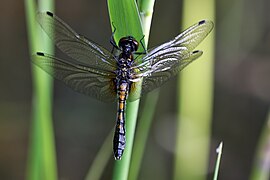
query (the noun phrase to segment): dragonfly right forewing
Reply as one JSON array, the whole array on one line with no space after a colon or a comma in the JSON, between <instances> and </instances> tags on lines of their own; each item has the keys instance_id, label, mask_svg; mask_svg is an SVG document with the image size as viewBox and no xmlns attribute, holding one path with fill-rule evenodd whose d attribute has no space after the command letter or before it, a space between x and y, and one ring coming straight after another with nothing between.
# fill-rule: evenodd
<instances>
[{"instance_id":1,"label":"dragonfly right forewing","mask_svg":"<svg viewBox=\"0 0 270 180\"><path fill-rule=\"evenodd\" d=\"M37 15L37 19L42 28L59 49L78 62L83 65L86 65L93 68L105 70L113 72L116 68L116 60L112 54L107 50L102 47L96 43L89 40L82 36L77 33L63 21L51 12L39 12Z\"/></svg>"}]
</instances>

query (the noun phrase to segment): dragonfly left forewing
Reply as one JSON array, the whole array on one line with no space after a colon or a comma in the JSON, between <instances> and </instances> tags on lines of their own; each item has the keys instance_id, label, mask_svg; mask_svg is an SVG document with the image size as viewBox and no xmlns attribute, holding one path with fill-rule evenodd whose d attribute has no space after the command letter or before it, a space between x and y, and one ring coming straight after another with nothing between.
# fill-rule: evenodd
<instances>
[{"instance_id":1,"label":"dragonfly left forewing","mask_svg":"<svg viewBox=\"0 0 270 180\"><path fill-rule=\"evenodd\" d=\"M192 62L198 58L204 53L201 51L196 50L183 58L180 62L179 60L178 63L175 63L171 66L166 68L164 67L158 68L160 69L151 73L151 76L147 76L147 77L143 79L142 89L142 93L146 93L151 91L161 86L165 83L170 79L176 75L177 75L177 73L183 69Z\"/></svg>"},{"instance_id":2,"label":"dragonfly left forewing","mask_svg":"<svg viewBox=\"0 0 270 180\"><path fill-rule=\"evenodd\" d=\"M197 23L193 25L177 36L176 36L172 42L173 44L173 46L180 46L185 47L190 51L194 50L205 38L212 30L214 26L214 24L212 21L208 20L202 20Z\"/></svg>"},{"instance_id":3,"label":"dragonfly left forewing","mask_svg":"<svg viewBox=\"0 0 270 180\"><path fill-rule=\"evenodd\" d=\"M170 41L159 46L154 48L150 49L148 53L141 59L142 63L139 63L137 59L136 63L139 65L134 65L131 69L135 72L133 76L134 81L133 87L134 91L139 84L137 83L138 79L143 78L141 92L142 94L150 91L161 86L167 81L174 76L181 70L196 59L202 55L202 51L196 50L194 52L194 48L199 45L202 41L212 30L214 25L212 21L202 20L189 28L180 34ZM134 99L138 98L140 96L139 93L133 93L136 95Z\"/></svg>"},{"instance_id":4,"label":"dragonfly left forewing","mask_svg":"<svg viewBox=\"0 0 270 180\"><path fill-rule=\"evenodd\" d=\"M103 71L95 69L85 66L60 59L48 54L38 52L38 53L32 56L32 62L39 67L55 78L62 81L69 87L74 90L78 92L95 98L102 101L107 102L113 102L116 98L116 90L114 84L115 74L108 71L103 70Z\"/></svg>"},{"instance_id":5,"label":"dragonfly left forewing","mask_svg":"<svg viewBox=\"0 0 270 180\"><path fill-rule=\"evenodd\" d=\"M133 101L139 98L144 94L149 92L161 86L183 69L192 62L201 56L203 53L202 51L196 50L185 56L180 59L182 60L174 61L173 59L166 61L158 61L160 62L158 65L152 66L148 68L148 71L144 71L141 73L137 73L137 74L133 76L136 77L134 81L131 86L129 101ZM163 62L165 63L160 63Z\"/></svg>"},{"instance_id":6,"label":"dragonfly left forewing","mask_svg":"<svg viewBox=\"0 0 270 180\"><path fill-rule=\"evenodd\" d=\"M203 20L193 25L180 34L170 41L160 45L156 47L149 50L147 54L143 57L142 58L142 63L136 63L138 64L135 68L139 68L137 69L143 70L143 68L148 68L151 66L156 65L160 63L159 61L163 61L171 57L176 57L175 61L179 61L180 60L187 55L189 55L202 41L206 36L210 33L214 26L213 22L208 20Z\"/></svg>"}]
</instances>

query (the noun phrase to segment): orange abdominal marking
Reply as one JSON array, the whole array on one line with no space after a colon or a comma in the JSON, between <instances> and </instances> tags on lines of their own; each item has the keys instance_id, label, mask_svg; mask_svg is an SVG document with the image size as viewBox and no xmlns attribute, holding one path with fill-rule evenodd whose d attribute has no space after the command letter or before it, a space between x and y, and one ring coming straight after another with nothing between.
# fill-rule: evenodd
<instances>
[{"instance_id":1,"label":"orange abdominal marking","mask_svg":"<svg viewBox=\"0 0 270 180\"><path fill-rule=\"evenodd\" d=\"M121 111L124 107L124 103L122 102L120 103L119 104L119 109L121 109Z\"/></svg>"},{"instance_id":2,"label":"orange abdominal marking","mask_svg":"<svg viewBox=\"0 0 270 180\"><path fill-rule=\"evenodd\" d=\"M120 93L119 99L122 101L126 100L125 99L125 95Z\"/></svg>"}]
</instances>

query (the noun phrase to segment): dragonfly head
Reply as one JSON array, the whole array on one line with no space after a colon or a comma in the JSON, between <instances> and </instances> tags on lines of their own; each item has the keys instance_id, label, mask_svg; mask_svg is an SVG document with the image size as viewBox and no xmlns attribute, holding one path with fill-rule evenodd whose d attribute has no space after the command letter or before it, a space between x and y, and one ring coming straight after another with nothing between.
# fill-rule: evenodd
<instances>
[{"instance_id":1,"label":"dragonfly head","mask_svg":"<svg viewBox=\"0 0 270 180\"><path fill-rule=\"evenodd\" d=\"M135 39L135 38L131 36L126 36L128 37L124 37L119 40L119 46L123 51L127 51L134 52L138 50L139 44Z\"/></svg>"}]
</instances>

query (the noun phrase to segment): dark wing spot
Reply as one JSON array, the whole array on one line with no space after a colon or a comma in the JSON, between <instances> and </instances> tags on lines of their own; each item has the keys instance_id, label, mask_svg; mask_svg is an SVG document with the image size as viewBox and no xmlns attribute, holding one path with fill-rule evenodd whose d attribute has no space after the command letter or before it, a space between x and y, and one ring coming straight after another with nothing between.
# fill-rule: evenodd
<instances>
[{"instance_id":1,"label":"dark wing spot","mask_svg":"<svg viewBox=\"0 0 270 180\"><path fill-rule=\"evenodd\" d=\"M199 25L201 25L205 23L205 20L201 20L198 24Z\"/></svg>"},{"instance_id":2,"label":"dark wing spot","mask_svg":"<svg viewBox=\"0 0 270 180\"><path fill-rule=\"evenodd\" d=\"M40 52L35 53L39 56L45 56L44 53Z\"/></svg>"},{"instance_id":3,"label":"dark wing spot","mask_svg":"<svg viewBox=\"0 0 270 180\"><path fill-rule=\"evenodd\" d=\"M196 50L192 52L193 56L195 54L202 53L204 52L200 50Z\"/></svg>"},{"instance_id":4,"label":"dark wing spot","mask_svg":"<svg viewBox=\"0 0 270 180\"><path fill-rule=\"evenodd\" d=\"M52 12L47 11L47 13L46 11L47 15L51 16L52 18L54 16Z\"/></svg>"}]
</instances>

